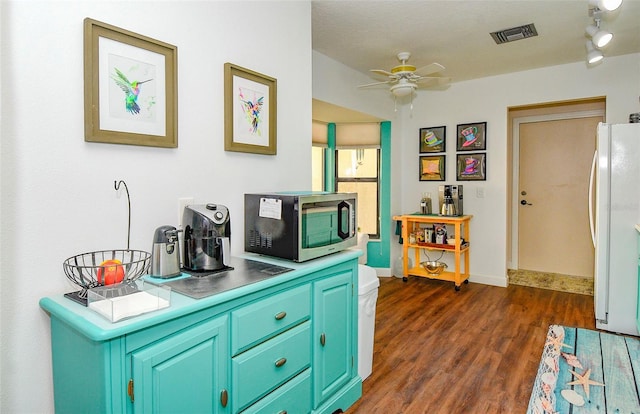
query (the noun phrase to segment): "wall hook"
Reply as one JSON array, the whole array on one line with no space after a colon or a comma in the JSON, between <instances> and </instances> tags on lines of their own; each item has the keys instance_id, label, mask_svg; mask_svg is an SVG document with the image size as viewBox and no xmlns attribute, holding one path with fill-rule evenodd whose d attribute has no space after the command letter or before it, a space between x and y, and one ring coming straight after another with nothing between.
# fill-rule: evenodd
<instances>
[{"instance_id":1,"label":"wall hook","mask_svg":"<svg viewBox=\"0 0 640 414\"><path fill-rule=\"evenodd\" d=\"M127 238L127 250L129 250L130 246L130 235L131 213L131 209L130 196L128 188L126 182L122 180L118 181L114 181L114 187L117 192L120 188L120 185L123 184L126 192L127 197L128 209L128 217Z\"/></svg>"}]
</instances>

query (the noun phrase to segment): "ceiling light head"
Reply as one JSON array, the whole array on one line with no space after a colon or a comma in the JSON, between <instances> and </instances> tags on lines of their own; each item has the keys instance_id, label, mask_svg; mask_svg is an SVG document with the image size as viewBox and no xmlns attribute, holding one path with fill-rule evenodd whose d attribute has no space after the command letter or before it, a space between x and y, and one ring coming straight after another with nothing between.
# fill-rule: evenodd
<instances>
[{"instance_id":1,"label":"ceiling light head","mask_svg":"<svg viewBox=\"0 0 640 414\"><path fill-rule=\"evenodd\" d=\"M605 30L599 28L599 25L591 25L586 28L586 31L592 39L593 45L598 48L601 48L607 45L613 38L613 34Z\"/></svg>"},{"instance_id":2,"label":"ceiling light head","mask_svg":"<svg viewBox=\"0 0 640 414\"><path fill-rule=\"evenodd\" d=\"M620 7L620 4L621 6L623 0L589 0L589 4L602 10L609 11L613 11Z\"/></svg>"},{"instance_id":3,"label":"ceiling light head","mask_svg":"<svg viewBox=\"0 0 640 414\"><path fill-rule=\"evenodd\" d=\"M586 45L587 51L587 61L589 64L593 64L598 62L602 60L604 56L601 51L600 51L596 49L591 41L587 41Z\"/></svg>"}]
</instances>

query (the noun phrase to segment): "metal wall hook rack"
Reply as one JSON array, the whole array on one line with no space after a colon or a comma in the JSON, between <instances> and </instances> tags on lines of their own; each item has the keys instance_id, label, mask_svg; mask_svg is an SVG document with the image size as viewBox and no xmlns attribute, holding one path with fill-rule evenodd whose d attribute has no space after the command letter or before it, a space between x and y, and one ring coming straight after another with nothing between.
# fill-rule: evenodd
<instances>
[{"instance_id":1,"label":"metal wall hook rack","mask_svg":"<svg viewBox=\"0 0 640 414\"><path fill-rule=\"evenodd\" d=\"M131 213L131 207L130 196L129 192L128 187L125 181L121 180L119 181L114 181L114 187L117 192L120 188L121 184L124 185L125 191L126 191L128 207L128 217L127 238L127 249L131 248L130 247L130 243Z\"/></svg>"}]
</instances>

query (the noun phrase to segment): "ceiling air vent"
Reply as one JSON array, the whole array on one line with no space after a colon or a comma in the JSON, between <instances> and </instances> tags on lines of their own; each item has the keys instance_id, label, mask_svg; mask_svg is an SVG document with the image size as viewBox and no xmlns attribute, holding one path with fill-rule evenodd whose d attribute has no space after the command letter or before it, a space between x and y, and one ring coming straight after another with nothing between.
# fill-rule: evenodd
<instances>
[{"instance_id":1,"label":"ceiling air vent","mask_svg":"<svg viewBox=\"0 0 640 414\"><path fill-rule=\"evenodd\" d=\"M521 26L490 33L496 44L501 44L510 42L535 36L539 35L538 34L533 23Z\"/></svg>"}]
</instances>

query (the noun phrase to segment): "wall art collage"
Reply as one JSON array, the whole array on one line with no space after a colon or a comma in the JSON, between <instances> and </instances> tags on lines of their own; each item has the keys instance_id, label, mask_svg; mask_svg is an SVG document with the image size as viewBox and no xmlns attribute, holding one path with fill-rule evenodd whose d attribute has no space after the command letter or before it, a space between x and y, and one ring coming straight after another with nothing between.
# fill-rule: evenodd
<instances>
[{"instance_id":1,"label":"wall art collage","mask_svg":"<svg viewBox=\"0 0 640 414\"><path fill-rule=\"evenodd\" d=\"M456 181L486 181L487 122L477 122L475 123L458 124L456 130ZM419 181L446 181L446 126L419 128Z\"/></svg>"}]
</instances>

